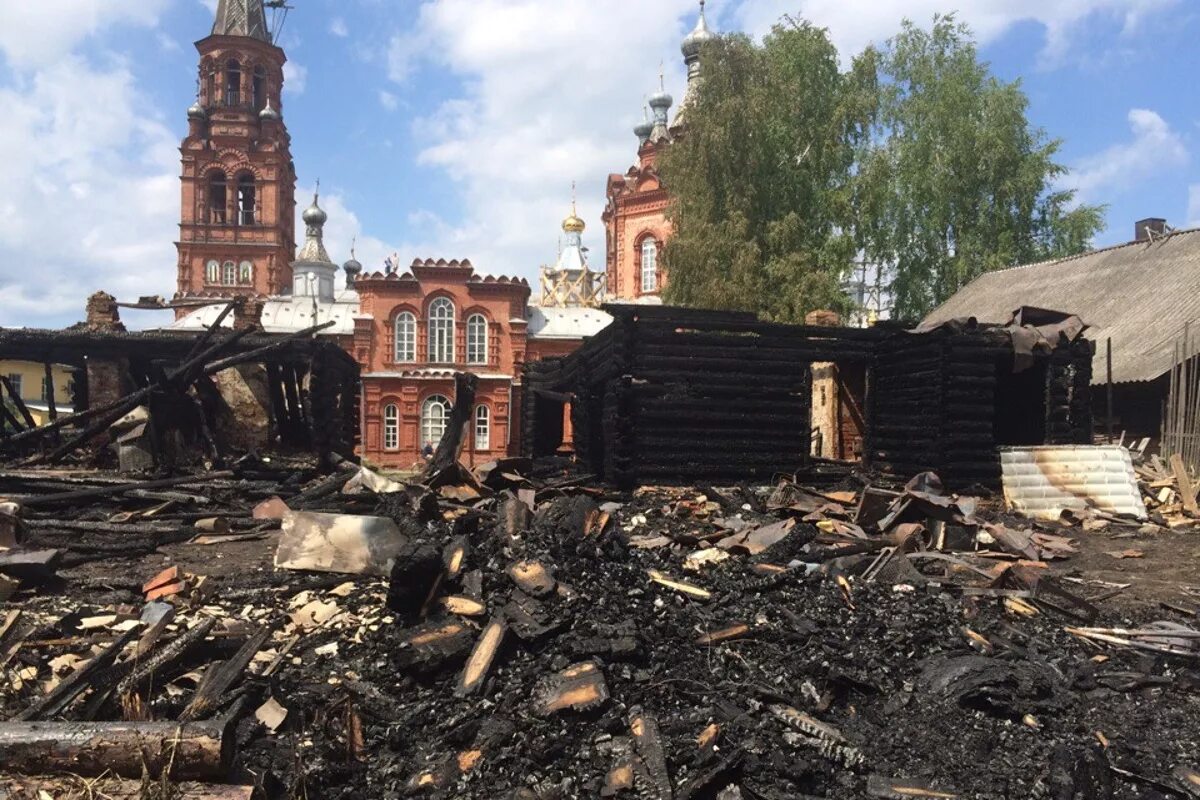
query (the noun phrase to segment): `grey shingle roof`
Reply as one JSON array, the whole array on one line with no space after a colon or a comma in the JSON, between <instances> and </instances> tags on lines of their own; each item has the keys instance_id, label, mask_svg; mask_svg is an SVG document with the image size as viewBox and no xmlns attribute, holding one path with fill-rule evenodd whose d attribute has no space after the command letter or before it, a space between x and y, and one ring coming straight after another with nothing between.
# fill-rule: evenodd
<instances>
[{"instance_id":1,"label":"grey shingle roof","mask_svg":"<svg viewBox=\"0 0 1200 800\"><path fill-rule=\"evenodd\" d=\"M1086 336L1098 343L1093 382L1105 382L1105 338L1112 338L1114 383L1153 380L1170 369L1174 343L1182 333L1185 323L1191 322L1194 333L1200 333L1200 228L1174 232L1151 242L1132 242L1054 261L1017 267L981 275L932 312L924 323L938 323L958 317L975 317L982 322L1006 323L1018 307L1031 306L1077 314L1090 326Z\"/></svg>"}]
</instances>

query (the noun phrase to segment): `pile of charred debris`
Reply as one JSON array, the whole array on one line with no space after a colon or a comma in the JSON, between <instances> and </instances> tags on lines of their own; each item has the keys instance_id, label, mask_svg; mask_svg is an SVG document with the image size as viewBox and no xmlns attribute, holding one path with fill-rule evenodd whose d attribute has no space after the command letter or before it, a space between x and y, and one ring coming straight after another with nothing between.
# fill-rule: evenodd
<instances>
[{"instance_id":1,"label":"pile of charred debris","mask_svg":"<svg viewBox=\"0 0 1200 800\"><path fill-rule=\"evenodd\" d=\"M701 486L609 491L565 462L509 460L470 472L457 463L450 444L420 477L402 483L342 460L329 475L295 459L245 456L220 469L142 481L95 471L10 468L0 471L3 601L0 607L0 797L281 798L353 797L754 799L813 798L1200 798L1200 637L1195 594L1143 609L1114 603L1122 587L1069 569L1082 539L1156 524L1089 510L1038 523L1006 512L996 497L949 493L931 472L900 485L851 472L817 489L786 479L767 486Z\"/></svg>"}]
</instances>

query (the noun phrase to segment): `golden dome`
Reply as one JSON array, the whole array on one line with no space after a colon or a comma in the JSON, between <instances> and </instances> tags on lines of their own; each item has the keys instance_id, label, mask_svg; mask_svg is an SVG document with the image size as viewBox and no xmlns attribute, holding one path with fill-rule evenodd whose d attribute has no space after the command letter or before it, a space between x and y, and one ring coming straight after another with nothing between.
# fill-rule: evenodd
<instances>
[{"instance_id":1,"label":"golden dome","mask_svg":"<svg viewBox=\"0 0 1200 800\"><path fill-rule=\"evenodd\" d=\"M583 233L586 227L586 223L577 214L573 206L571 214L563 220L562 227L563 231L569 233Z\"/></svg>"}]
</instances>

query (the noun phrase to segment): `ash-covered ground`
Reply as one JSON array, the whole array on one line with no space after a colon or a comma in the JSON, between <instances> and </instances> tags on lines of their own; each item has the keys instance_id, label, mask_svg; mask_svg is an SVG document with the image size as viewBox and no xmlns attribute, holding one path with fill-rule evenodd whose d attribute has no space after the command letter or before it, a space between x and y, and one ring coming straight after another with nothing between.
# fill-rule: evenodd
<instances>
[{"instance_id":1,"label":"ash-covered ground","mask_svg":"<svg viewBox=\"0 0 1200 800\"><path fill-rule=\"evenodd\" d=\"M777 523L782 515L764 510L765 491L723 489L719 504L697 490L648 490L634 496L542 490L529 525L506 526L498 501L423 509L405 494L384 496L377 507L413 539L393 581L271 570L274 538L230 545L220 560L214 548L172 544L166 558L207 576L201 591L180 600L179 625L216 615L226 635L214 637L199 662L236 649L248 630L270 625L273 635L227 703L244 696L251 711L272 697L288 714L273 733L250 712L237 725L237 777L258 783L263 797L646 798L960 797L965 798L1163 798L1200 796L1192 777L1200 763L1200 659L1091 643L1066 631L1082 623L1040 605L954 591L944 572L935 586L862 580L863 559L803 563L827 538L825 529L801 520L762 553L703 547L738 527ZM26 706L42 689L47 659L79 648L78 619L137 602L134 588L165 561L159 554L94 563L64 571L61 589L20 598L20 607L45 622L36 639L57 644L23 648L8 668L39 666L38 676L0 698L8 716ZM185 706L199 679L194 662L164 676L147 698L151 716L171 720ZM1153 602L1127 603L1109 599L1091 626L1134 628L1162 619L1196 623ZM447 570L447 555L461 547L462 562ZM1187 548L1193 533L1169 532ZM499 644L484 659L481 640ZM1100 588L1068 584L1095 597ZM1053 571L1070 575L1070 560ZM483 678L464 687L467 673Z\"/></svg>"}]
</instances>

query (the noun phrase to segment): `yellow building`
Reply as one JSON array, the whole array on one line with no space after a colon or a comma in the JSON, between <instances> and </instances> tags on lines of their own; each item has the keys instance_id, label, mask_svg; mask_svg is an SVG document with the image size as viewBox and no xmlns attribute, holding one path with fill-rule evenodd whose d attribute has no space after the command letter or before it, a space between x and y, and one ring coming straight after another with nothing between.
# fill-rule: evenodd
<instances>
[{"instance_id":1,"label":"yellow building","mask_svg":"<svg viewBox=\"0 0 1200 800\"><path fill-rule=\"evenodd\" d=\"M37 425L42 425L49 421L49 391L46 383L45 368L43 363L11 360L0 360L0 376L5 376L15 392L20 396ZM74 368L64 365L52 365L55 405L60 415L74 412L72 401L74 375ZM6 391L2 391L4 402L16 418L21 419Z\"/></svg>"}]
</instances>

